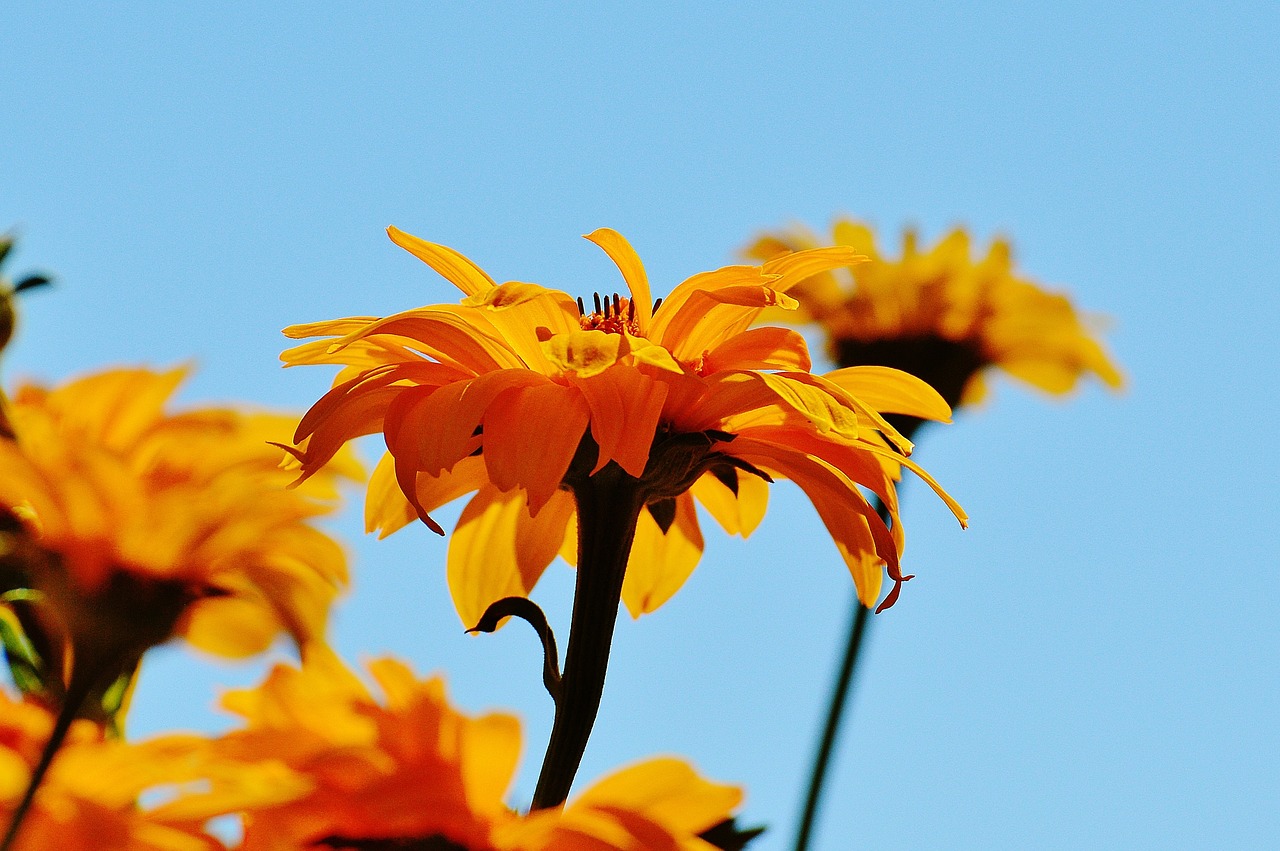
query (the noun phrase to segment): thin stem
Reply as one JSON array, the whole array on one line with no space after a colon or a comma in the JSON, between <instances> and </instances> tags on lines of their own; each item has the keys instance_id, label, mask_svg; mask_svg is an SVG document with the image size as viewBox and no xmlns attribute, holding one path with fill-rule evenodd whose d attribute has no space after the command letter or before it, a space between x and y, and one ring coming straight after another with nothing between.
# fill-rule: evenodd
<instances>
[{"instance_id":1,"label":"thin stem","mask_svg":"<svg viewBox=\"0 0 1280 851\"><path fill-rule=\"evenodd\" d=\"M614 463L592 476L582 476L574 487L579 529L578 566L571 625L553 727L532 803L533 810L561 806L567 798L587 744L600 705L626 565L643 501L638 481L628 476Z\"/></svg>"},{"instance_id":2,"label":"thin stem","mask_svg":"<svg viewBox=\"0 0 1280 851\"><path fill-rule=\"evenodd\" d=\"M850 628L841 665L832 689L826 718L815 756L794 847L795 851L807 851L815 823L822 792L850 692L866 629L870 619L870 610L862 605L855 593ZM877 499L874 504L878 515L887 525L890 521L888 509Z\"/></svg>"},{"instance_id":3,"label":"thin stem","mask_svg":"<svg viewBox=\"0 0 1280 851\"><path fill-rule=\"evenodd\" d=\"M0 851L9 851L15 842L21 827L33 803L35 796L45 777L56 753L60 750L71 727L96 680L92 677L73 676L49 738L32 773L23 797L15 810L0 846Z\"/></svg>"}]
</instances>

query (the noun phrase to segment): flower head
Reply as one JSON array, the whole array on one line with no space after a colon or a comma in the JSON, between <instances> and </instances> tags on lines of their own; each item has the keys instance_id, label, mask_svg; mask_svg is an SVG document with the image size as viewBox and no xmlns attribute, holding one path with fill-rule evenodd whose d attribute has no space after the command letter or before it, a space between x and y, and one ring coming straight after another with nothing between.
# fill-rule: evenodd
<instances>
[{"instance_id":1,"label":"flower head","mask_svg":"<svg viewBox=\"0 0 1280 851\"><path fill-rule=\"evenodd\" d=\"M267 441L287 434L296 419L213 407L166 414L166 402L184 376L184 370L115 369L95 374L53 389L29 385L17 390L12 410L17 439L0 441L0 575L4 590L25 589L14 607L48 664L100 670L135 663L143 650L176 634L213 653L236 657L262 651L283 630L301 646L322 640L328 607L346 579L345 558L337 543L310 523L331 508L335 474L358 475L358 465L345 453L329 473L304 490L285 489L295 474L281 467L282 453Z\"/></svg>"},{"instance_id":2,"label":"flower head","mask_svg":"<svg viewBox=\"0 0 1280 851\"><path fill-rule=\"evenodd\" d=\"M343 366L332 389L305 415L296 434L304 477L320 469L346 440L381 431L389 449L372 476L366 507L367 526L386 535L417 518L442 533L429 512L471 491L450 545L448 573L455 604L468 627L498 598L527 594L556 553L575 560L575 525L585 494L601 476L626 479L640 512L621 596L634 616L657 608L681 586L698 561L704 543L694 509L696 499L731 534L749 534L763 517L768 483L774 476L792 479L809 495L851 569L864 603L878 598L883 567L899 583L900 526L887 529L858 488L861 484L893 504L893 483L876 459L891 456L926 476L905 457L911 446L850 388L891 396L920 416L947 416L946 406L919 380L894 371L862 375L843 387L811 374L805 341L791 329L749 327L765 307L796 308L786 290L807 277L859 260L854 250L839 247L799 252L756 266L732 266L692 276L655 304L642 263L628 243L611 229L588 235L617 265L630 293L578 301L561 291L523 282L497 283L462 254L391 228L390 237L463 291L462 304L429 306L382 318L358 317L291 327L285 333L294 338L321 337L282 354L287 365L329 363Z\"/></svg>"},{"instance_id":3,"label":"flower head","mask_svg":"<svg viewBox=\"0 0 1280 851\"><path fill-rule=\"evenodd\" d=\"M834 225L833 240L867 255L871 261L839 271L827 271L802 282L793 290L803 305L796 318L817 320L828 333L833 357L839 365L876 364L901 368L930 382L951 405L975 402L983 395L982 375L990 366L1052 394L1070 391L1083 376L1092 373L1112 388L1122 385L1122 378L1082 317L1065 296L1047 291L1015 274L1008 242L996 239L983 259L972 258L968 233L956 228L931 249L922 251L913 232L906 232L901 259L881 257L869 226L843 219ZM764 235L744 251L748 257L766 260L816 244L819 238L802 228Z\"/></svg>"},{"instance_id":4,"label":"flower head","mask_svg":"<svg viewBox=\"0 0 1280 851\"><path fill-rule=\"evenodd\" d=\"M207 744L219 773L205 794L194 793L165 811L172 817L188 808L205 816L216 799L226 810L244 812L243 851L289 848L444 848L468 851L634 851L647 848L711 851L696 835L727 818L742 800L741 790L707 781L680 759L654 759L623 770L586 790L564 810L543 810L523 817L505 804L519 760L522 736L517 718L501 712L470 717L449 704L441 678L419 679L406 665L391 659L376 660L368 667L381 695L370 690L334 657L316 653L301 669L278 665L258 688L229 693L224 704L243 718L243 726ZM236 766L251 773L272 765L280 774L275 784L255 784L236 777Z\"/></svg>"}]
</instances>

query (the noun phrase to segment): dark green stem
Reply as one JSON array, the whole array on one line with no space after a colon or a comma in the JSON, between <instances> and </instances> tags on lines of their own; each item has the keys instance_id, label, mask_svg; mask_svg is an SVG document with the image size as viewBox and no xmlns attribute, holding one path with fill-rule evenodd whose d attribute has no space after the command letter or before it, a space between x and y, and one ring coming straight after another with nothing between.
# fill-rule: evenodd
<instances>
[{"instance_id":1,"label":"dark green stem","mask_svg":"<svg viewBox=\"0 0 1280 851\"><path fill-rule=\"evenodd\" d=\"M49 738L32 773L23 797L16 808L0 846L0 851L10 851L16 840L20 829L33 803L35 796L45 777L55 756L63 744L67 735L83 704L90 693L96 680L93 676L78 677L73 675Z\"/></svg>"},{"instance_id":2,"label":"dark green stem","mask_svg":"<svg viewBox=\"0 0 1280 851\"><path fill-rule=\"evenodd\" d=\"M552 732L532 802L533 809L556 807L565 802L582 758L601 701L612 639L620 602L623 579L637 523L644 501L639 483L612 462L593 476L578 476L574 486L579 532L578 565L571 625Z\"/></svg>"}]
</instances>

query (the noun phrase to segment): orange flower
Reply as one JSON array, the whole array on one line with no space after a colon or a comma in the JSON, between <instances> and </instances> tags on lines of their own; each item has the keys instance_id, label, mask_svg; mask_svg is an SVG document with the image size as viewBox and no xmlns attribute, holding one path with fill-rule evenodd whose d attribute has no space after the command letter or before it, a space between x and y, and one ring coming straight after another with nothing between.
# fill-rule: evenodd
<instances>
[{"instance_id":1,"label":"orange flower","mask_svg":"<svg viewBox=\"0 0 1280 851\"><path fill-rule=\"evenodd\" d=\"M813 276L794 289L803 306L795 318L816 320L828 332L833 360L842 365L877 364L904 369L930 382L952 406L977 402L984 393L982 375L990 366L1056 395L1070 391L1083 376L1092 373L1113 389L1123 384L1121 376L1086 323L1065 296L1048 292L1014 273L1009 243L995 239L984 259L971 259L970 236L962 229L954 230L928 251L919 250L914 232L907 231L900 260L881 257L869 226L842 219L834 225L834 241L870 256L870 262ZM766 234L745 250L746 257L766 260L817 244L819 238L803 228Z\"/></svg>"},{"instance_id":2,"label":"orange flower","mask_svg":"<svg viewBox=\"0 0 1280 851\"><path fill-rule=\"evenodd\" d=\"M200 830L200 819L192 821L187 813L178 818L138 806L139 795L192 781L197 773L191 759L198 742L190 737L175 737L135 746L102 740L102 728L85 720L75 725L26 817L14 851L210 851L224 846ZM32 703L17 703L0 691L0 826L7 827L55 721L49 711Z\"/></svg>"},{"instance_id":3,"label":"orange flower","mask_svg":"<svg viewBox=\"0 0 1280 851\"><path fill-rule=\"evenodd\" d=\"M289 417L207 408L167 415L164 404L184 376L184 370L117 369L95 374L52 390L30 385L17 391L12 411L17 441L0 440L0 574L9 597L15 613L53 674L44 685L55 690L76 671L103 689L112 677L129 673L143 650L176 634L211 652L236 658L263 650L283 630L301 646L322 640L328 607L346 579L345 558L337 543L309 523L332 506L334 480L328 475L304 490L285 490L294 473L280 468L282 454L266 442L287 432L296 422ZM359 467L345 454L332 472L355 476Z\"/></svg>"},{"instance_id":4,"label":"orange flower","mask_svg":"<svg viewBox=\"0 0 1280 851\"><path fill-rule=\"evenodd\" d=\"M522 735L517 718L500 712L471 717L450 706L440 677L419 680L407 666L387 658L368 666L383 696L379 700L334 657L316 653L301 669L277 666L259 688L229 693L224 705L244 718L244 727L209 743L219 774L205 793L194 792L164 810L169 818L188 812L205 817L218 804L244 813L243 851L307 848L446 848L467 851L637 851L654 848L711 851L696 835L727 818L742 800L741 790L704 781L685 762L670 758L650 760L614 774L587 790L562 812L547 810L522 817L504 804L518 763ZM236 776L236 765L256 778L265 766L279 774L279 783L246 782Z\"/></svg>"},{"instance_id":5,"label":"orange flower","mask_svg":"<svg viewBox=\"0 0 1280 851\"><path fill-rule=\"evenodd\" d=\"M890 533L857 487L862 484L892 504L893 483L877 459L890 457L929 478L905 457L911 446L856 394L864 390L920 417L945 418L950 412L927 386L908 375L886 371L863 373L841 387L812 373L804 339L789 329L749 327L764 307L796 308L786 290L807 277L859 260L850 248L829 248L796 253L756 266L732 266L690 277L655 305L643 266L630 245L613 230L601 229L587 236L615 261L631 293L583 303L560 291L522 282L497 283L460 253L390 228L391 239L425 262L464 292L462 304L424 307L383 318L358 317L291 327L284 332L293 338L323 337L283 353L287 365L329 363L343 366L332 389L305 415L296 434L304 477L320 469L346 440L382 431L389 451L372 475L366 507L367 526L386 535L417 518L442 533L429 512L471 491L449 548L448 574L455 605L468 627L498 598L528 593L557 552L572 562L580 556L574 519L600 502L605 481L621 481L638 516L621 594L633 616L654 610L673 595L692 572L704 544L694 508L696 499L731 534L749 534L761 519L771 475L792 479L810 496L852 572L861 598L870 606L878 597L883 569L899 584L900 524Z\"/></svg>"}]
</instances>

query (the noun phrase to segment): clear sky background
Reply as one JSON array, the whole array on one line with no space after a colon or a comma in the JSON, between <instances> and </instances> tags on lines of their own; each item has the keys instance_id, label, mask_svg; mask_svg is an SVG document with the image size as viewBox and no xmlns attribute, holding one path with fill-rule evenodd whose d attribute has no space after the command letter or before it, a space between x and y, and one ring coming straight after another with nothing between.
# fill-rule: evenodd
<instances>
[{"instance_id":1,"label":"clear sky background","mask_svg":"<svg viewBox=\"0 0 1280 851\"><path fill-rule=\"evenodd\" d=\"M57 380L110 364L199 364L183 401L237 400L302 410L333 377L324 367L281 371L282 326L352 314L385 314L458 295L382 233L388 223L466 253L498 279L530 280L581 294L620 286L616 269L579 234L610 225L634 243L660 296L689 274L726 264L759 229L799 221L824 229L836 213L869 219L892 246L910 223L931 241L955 224L1013 238L1021 271L1114 318L1107 338L1131 385L1116 397L1092 384L1064 403L1002 380L988 405L923 433L917 457L963 502L974 522L964 533L918 481L906 484L907 569L916 574L897 606L875 619L815 848L1263 848L1280 846L1276 396L1280 190L1280 7L1270 3L844 4L561 4L554 13L511 4L64 4L5 8L0 65L0 228L16 226L22 240L7 269L56 273L57 289L31 292L3 377ZM788 847L852 587L808 502L782 485L759 532L745 543L708 526L706 556L686 588L656 615L620 623L605 701L579 784L650 753L683 753L711 777L747 785L746 822L771 825L759 851ZM444 669L463 708L510 707L526 719L526 755L513 800L528 802L551 719L533 634L519 627L468 639L444 592L444 542L417 526L381 542L360 535L358 491L334 528L350 542L356 585L336 615L334 639L348 660L394 652L424 672ZM165 648L148 659L131 732L225 728L231 721L212 707L221 687L257 681L263 665L226 666ZM556 565L535 594L565 637L572 571Z\"/></svg>"}]
</instances>

